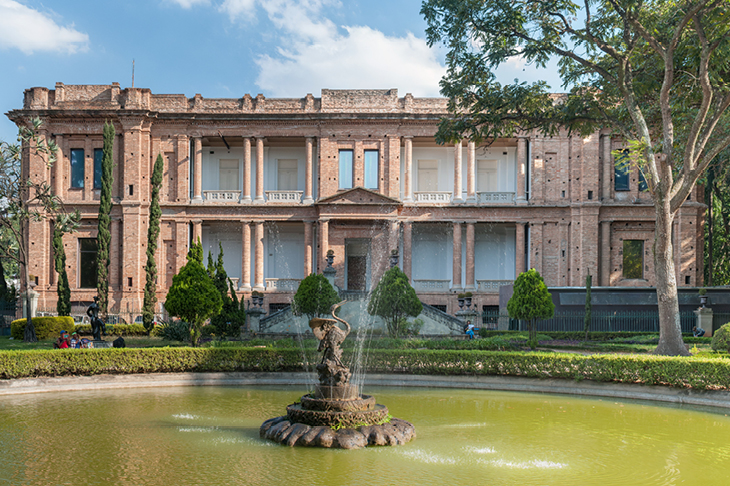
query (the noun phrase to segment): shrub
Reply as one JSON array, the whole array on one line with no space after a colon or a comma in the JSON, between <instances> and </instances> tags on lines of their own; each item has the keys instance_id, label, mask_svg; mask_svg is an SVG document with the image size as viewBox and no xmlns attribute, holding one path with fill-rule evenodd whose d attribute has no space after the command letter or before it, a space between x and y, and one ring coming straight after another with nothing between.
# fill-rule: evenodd
<instances>
[{"instance_id":1,"label":"shrub","mask_svg":"<svg viewBox=\"0 0 730 486\"><path fill-rule=\"evenodd\" d=\"M536 321L539 319L545 319L552 318L554 314L554 304L541 275L534 268L520 274L515 281L513 294L507 304L507 309L510 317L514 319L527 320L529 335L528 343L533 350L536 347L538 342L536 334Z\"/></svg>"},{"instance_id":2,"label":"shrub","mask_svg":"<svg viewBox=\"0 0 730 486\"><path fill-rule=\"evenodd\" d=\"M115 324L117 325L106 324L106 335L111 336L142 336L147 335L147 331L142 324ZM76 332L82 335L92 335L91 325L89 324L76 325Z\"/></svg>"},{"instance_id":3,"label":"shrub","mask_svg":"<svg viewBox=\"0 0 730 486\"><path fill-rule=\"evenodd\" d=\"M190 326L182 320L176 320L175 321L158 326L156 334L164 339L171 341L188 342L190 341Z\"/></svg>"},{"instance_id":4,"label":"shrub","mask_svg":"<svg viewBox=\"0 0 730 486\"><path fill-rule=\"evenodd\" d=\"M726 323L716 331L714 332L711 343L711 346L714 351L726 351L730 352L730 323Z\"/></svg>"},{"instance_id":5,"label":"shrub","mask_svg":"<svg viewBox=\"0 0 730 486\"><path fill-rule=\"evenodd\" d=\"M57 317L50 316L46 317L35 317L31 319L38 339L46 339L59 337L60 331L65 330L71 333L75 331L75 325L72 317L66 316L59 316ZM11 334L14 339L20 340L24 340L24 332L27 320L25 318L12 321L11 326Z\"/></svg>"},{"instance_id":6,"label":"shrub","mask_svg":"<svg viewBox=\"0 0 730 486\"><path fill-rule=\"evenodd\" d=\"M388 332L392 337L398 337L401 330L399 326L400 320L409 316L416 317L422 312L423 307L407 276L396 266L386 271L373 291L368 303L367 312L371 315L380 317L385 321Z\"/></svg>"}]
</instances>

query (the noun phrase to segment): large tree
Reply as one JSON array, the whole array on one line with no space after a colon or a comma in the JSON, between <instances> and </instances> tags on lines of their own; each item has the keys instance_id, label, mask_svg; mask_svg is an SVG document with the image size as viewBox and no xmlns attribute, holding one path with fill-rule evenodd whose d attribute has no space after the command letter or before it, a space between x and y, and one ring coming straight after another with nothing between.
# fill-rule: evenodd
<instances>
[{"instance_id":1,"label":"large tree","mask_svg":"<svg viewBox=\"0 0 730 486\"><path fill-rule=\"evenodd\" d=\"M115 132L114 126L107 121L103 128L103 144L101 168L101 181L100 200L98 218L97 249L97 290L99 297L99 303L100 313L104 316L108 314L109 294L109 272L111 237L111 221L113 174L113 151Z\"/></svg>"},{"instance_id":2,"label":"large tree","mask_svg":"<svg viewBox=\"0 0 730 486\"><path fill-rule=\"evenodd\" d=\"M371 295L367 310L370 315L379 316L385 321L388 332L393 337L398 337L404 329L402 323L408 316L416 317L422 312L423 306L410 283L408 277L396 266L386 271Z\"/></svg>"},{"instance_id":3,"label":"large tree","mask_svg":"<svg viewBox=\"0 0 730 486\"><path fill-rule=\"evenodd\" d=\"M157 284L157 270L155 256L157 250L160 227L161 210L159 201L164 165L162 156L159 153L153 169L151 180L151 194L150 211L147 240L147 261L145 267L146 281L142 314L143 324L148 333L152 330L154 321L155 306L157 302L156 290Z\"/></svg>"},{"instance_id":4,"label":"large tree","mask_svg":"<svg viewBox=\"0 0 730 486\"><path fill-rule=\"evenodd\" d=\"M72 214L66 212L60 199L53 192L47 181L31 176L23 167L23 160L27 161L31 158L41 158L49 168L56 162L57 147L53 141L49 141L41 133L43 122L39 119L31 119L27 126L23 125L19 127L18 144L0 143L0 227L5 234L4 243L0 247L1 256L18 264L21 287L26 291L31 287L29 251L30 243L26 237L30 222L54 221L63 232L72 232L77 228L80 215L78 211ZM37 338L31 316L31 300L26 298L26 311L27 321L24 332L24 342L36 342Z\"/></svg>"},{"instance_id":5,"label":"large tree","mask_svg":"<svg viewBox=\"0 0 730 486\"><path fill-rule=\"evenodd\" d=\"M330 313L332 306L341 300L335 290L324 275L312 273L301 281L292 301L292 313L296 316L306 315L310 321L316 317L321 317Z\"/></svg>"},{"instance_id":6,"label":"large tree","mask_svg":"<svg viewBox=\"0 0 730 486\"><path fill-rule=\"evenodd\" d=\"M648 0L588 0L578 3L567 0L425 0L421 10L428 24L427 35L429 44L445 43L448 72L441 82L441 91L448 99L452 116L441 123L437 137L442 142L468 137L476 141L490 140L536 129L548 135L563 129L584 134L605 126L625 140L632 161L644 174L655 206L655 240L653 248L660 321L660 341L655 353L671 355L688 355L681 333L676 278L671 235L674 217L712 160L730 144L728 116L730 72L727 67L730 3L726 0L682 1ZM543 82L502 85L496 81L492 70L515 58L544 67L552 57L559 61L559 73L568 92L558 97L550 94L551 88Z\"/></svg>"}]
</instances>

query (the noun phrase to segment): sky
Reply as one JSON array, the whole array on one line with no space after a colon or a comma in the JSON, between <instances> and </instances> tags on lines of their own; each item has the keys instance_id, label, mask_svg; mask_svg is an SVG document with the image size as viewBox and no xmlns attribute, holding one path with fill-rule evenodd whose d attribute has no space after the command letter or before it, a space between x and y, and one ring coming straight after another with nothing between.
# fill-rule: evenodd
<instances>
[{"instance_id":1,"label":"sky","mask_svg":"<svg viewBox=\"0 0 730 486\"><path fill-rule=\"evenodd\" d=\"M321 89L373 89L398 88L399 97L411 92L416 97L439 97L438 84L445 71L443 47L428 48L425 39L426 23L420 14L421 0L126 0L122 1L79 0L0 0L0 114L22 107L24 89L39 86L54 89L56 81L66 84L110 84L118 81L122 88L131 86L134 61L134 87L149 88L155 94L183 94L192 98L197 92L206 98L241 98L244 94L300 98L310 93L319 98ZM554 69L538 70L517 59L501 67L497 74L500 82L545 80L556 89L560 84ZM15 125L2 115L0 119L0 140L14 142L18 133Z\"/></svg>"}]
</instances>

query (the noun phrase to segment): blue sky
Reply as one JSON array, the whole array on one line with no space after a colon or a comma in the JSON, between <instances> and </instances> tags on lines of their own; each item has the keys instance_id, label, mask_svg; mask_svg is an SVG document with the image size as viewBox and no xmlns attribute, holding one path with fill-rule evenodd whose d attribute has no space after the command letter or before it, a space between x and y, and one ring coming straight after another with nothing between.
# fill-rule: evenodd
<instances>
[{"instance_id":1,"label":"blue sky","mask_svg":"<svg viewBox=\"0 0 730 486\"><path fill-rule=\"evenodd\" d=\"M128 0L117 2L94 0L53 1L25 0L0 0L0 113L22 107L23 89L36 86L54 87L56 82L71 84L107 84L118 81L124 89L132 84L132 60L135 64L135 87L150 88L153 93L184 94L192 98L197 92L208 98L263 94L268 97L302 97L311 92L317 98L322 88L398 88L399 95L438 96L438 83L444 72L443 50L426 47L420 0ZM498 72L500 81L546 79L555 89L560 85L552 71L537 71L515 59ZM17 130L4 115L0 119L0 140L15 141Z\"/></svg>"}]
</instances>

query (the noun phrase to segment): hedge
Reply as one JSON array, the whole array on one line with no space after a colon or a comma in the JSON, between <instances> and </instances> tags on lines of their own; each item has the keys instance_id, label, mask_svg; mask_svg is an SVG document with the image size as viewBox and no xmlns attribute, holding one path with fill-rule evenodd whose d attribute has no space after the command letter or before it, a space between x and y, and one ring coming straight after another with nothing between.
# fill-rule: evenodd
<instances>
[{"instance_id":1,"label":"hedge","mask_svg":"<svg viewBox=\"0 0 730 486\"><path fill-rule=\"evenodd\" d=\"M142 324L106 324L105 326L106 334L110 336L146 336L147 332ZM76 331L81 335L92 335L91 324L83 324L76 326Z\"/></svg>"},{"instance_id":2,"label":"hedge","mask_svg":"<svg viewBox=\"0 0 730 486\"><path fill-rule=\"evenodd\" d=\"M645 384L698 389L730 389L730 359L713 359L698 357L675 357L624 355L585 355L559 353L432 350L370 350L365 371L372 373L399 373L441 375L497 375ZM253 372L258 371L281 372L301 371L306 369L302 349L244 348L162 348L8 351L0 353L0 379L45 376L182 372ZM310 364L318 361L318 354L313 350L306 350L307 360ZM345 363L350 361L349 352L343 359Z\"/></svg>"},{"instance_id":3,"label":"hedge","mask_svg":"<svg viewBox=\"0 0 730 486\"><path fill-rule=\"evenodd\" d=\"M47 316L45 317L33 317L32 322L35 329L36 335L39 340L54 338L60 336L60 331L65 330L70 334L75 331L75 326L73 318L68 316ZM11 334L14 339L23 340L25 328L27 323L27 318L11 321Z\"/></svg>"}]
</instances>

